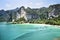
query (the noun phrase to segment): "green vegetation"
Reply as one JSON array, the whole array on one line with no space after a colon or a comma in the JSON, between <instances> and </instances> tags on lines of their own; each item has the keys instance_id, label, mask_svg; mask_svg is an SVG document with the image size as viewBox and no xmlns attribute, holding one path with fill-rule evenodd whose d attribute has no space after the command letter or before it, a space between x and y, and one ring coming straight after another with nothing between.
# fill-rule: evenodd
<instances>
[{"instance_id":1,"label":"green vegetation","mask_svg":"<svg viewBox=\"0 0 60 40\"><path fill-rule=\"evenodd\" d=\"M49 19L51 20L47 20L45 24L57 25L60 25L60 20Z\"/></svg>"}]
</instances>

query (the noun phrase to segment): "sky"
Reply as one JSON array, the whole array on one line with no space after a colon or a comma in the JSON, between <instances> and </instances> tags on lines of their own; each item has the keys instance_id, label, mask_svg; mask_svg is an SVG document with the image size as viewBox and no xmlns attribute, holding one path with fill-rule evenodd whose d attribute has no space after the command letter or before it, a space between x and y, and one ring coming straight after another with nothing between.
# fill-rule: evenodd
<instances>
[{"instance_id":1,"label":"sky","mask_svg":"<svg viewBox=\"0 0 60 40\"><path fill-rule=\"evenodd\" d=\"M47 7L50 5L56 4L60 4L60 0L0 0L0 11L2 9L6 10L15 9L15 8L23 6L27 8L28 7L32 8L36 8Z\"/></svg>"}]
</instances>

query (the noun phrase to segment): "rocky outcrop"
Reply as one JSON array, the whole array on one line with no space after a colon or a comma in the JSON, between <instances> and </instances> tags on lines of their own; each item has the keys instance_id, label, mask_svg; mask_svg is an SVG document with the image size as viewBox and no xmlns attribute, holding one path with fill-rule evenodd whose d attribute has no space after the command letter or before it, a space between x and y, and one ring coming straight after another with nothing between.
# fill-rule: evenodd
<instances>
[{"instance_id":1,"label":"rocky outcrop","mask_svg":"<svg viewBox=\"0 0 60 40\"><path fill-rule=\"evenodd\" d=\"M39 15L38 15L34 13L27 12L25 8L22 6L19 11L20 17L21 18L25 17L23 18L27 21L32 19L36 19L39 18ZM27 10L28 10L28 9L27 8ZM29 9L29 11L30 11L30 10Z\"/></svg>"},{"instance_id":2,"label":"rocky outcrop","mask_svg":"<svg viewBox=\"0 0 60 40\"><path fill-rule=\"evenodd\" d=\"M25 8L21 8L21 11L20 18L23 18L24 17L27 22L27 19L26 14L27 14L25 10L23 9Z\"/></svg>"},{"instance_id":3,"label":"rocky outcrop","mask_svg":"<svg viewBox=\"0 0 60 40\"><path fill-rule=\"evenodd\" d=\"M25 17L24 18L27 22L27 19L26 14L27 14L24 7L22 6L18 11L19 18L17 19L21 18Z\"/></svg>"},{"instance_id":4,"label":"rocky outcrop","mask_svg":"<svg viewBox=\"0 0 60 40\"><path fill-rule=\"evenodd\" d=\"M60 16L60 4L55 4L57 5L51 5L50 8L52 8L51 12L49 14L49 18L57 17Z\"/></svg>"},{"instance_id":5,"label":"rocky outcrop","mask_svg":"<svg viewBox=\"0 0 60 40\"><path fill-rule=\"evenodd\" d=\"M53 9L49 14L49 18L57 17L59 16L55 14L55 9Z\"/></svg>"}]
</instances>

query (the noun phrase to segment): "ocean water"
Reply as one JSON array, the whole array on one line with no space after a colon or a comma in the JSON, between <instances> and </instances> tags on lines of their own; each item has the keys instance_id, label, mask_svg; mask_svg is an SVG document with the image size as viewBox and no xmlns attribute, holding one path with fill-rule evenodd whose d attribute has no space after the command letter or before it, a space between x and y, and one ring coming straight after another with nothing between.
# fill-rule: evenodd
<instances>
[{"instance_id":1,"label":"ocean water","mask_svg":"<svg viewBox=\"0 0 60 40\"><path fill-rule=\"evenodd\" d=\"M0 40L55 40L56 38L60 38L60 28L57 28L57 25L56 27L54 26L48 26L35 24L10 24L4 23L0 23Z\"/></svg>"}]
</instances>

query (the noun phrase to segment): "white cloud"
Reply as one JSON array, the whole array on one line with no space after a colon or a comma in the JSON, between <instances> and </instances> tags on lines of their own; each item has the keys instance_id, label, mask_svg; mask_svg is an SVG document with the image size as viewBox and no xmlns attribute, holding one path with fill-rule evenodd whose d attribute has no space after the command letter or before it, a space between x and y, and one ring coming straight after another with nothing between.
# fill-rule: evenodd
<instances>
[{"instance_id":1,"label":"white cloud","mask_svg":"<svg viewBox=\"0 0 60 40\"><path fill-rule=\"evenodd\" d=\"M42 4L39 3L34 4L38 6Z\"/></svg>"},{"instance_id":2,"label":"white cloud","mask_svg":"<svg viewBox=\"0 0 60 40\"><path fill-rule=\"evenodd\" d=\"M28 7L30 7L34 4L31 2L26 4L25 5L26 9Z\"/></svg>"},{"instance_id":3,"label":"white cloud","mask_svg":"<svg viewBox=\"0 0 60 40\"><path fill-rule=\"evenodd\" d=\"M36 3L33 5L38 8L42 7L46 7L47 6L46 3L40 2Z\"/></svg>"},{"instance_id":4,"label":"white cloud","mask_svg":"<svg viewBox=\"0 0 60 40\"><path fill-rule=\"evenodd\" d=\"M18 5L12 4L7 4L9 3L5 4L5 10L15 9L17 6Z\"/></svg>"},{"instance_id":5,"label":"white cloud","mask_svg":"<svg viewBox=\"0 0 60 40\"><path fill-rule=\"evenodd\" d=\"M31 2L27 3L26 4L24 3L19 3L15 4L18 6L16 7L20 7L23 6L27 8L28 7L30 7L34 4Z\"/></svg>"},{"instance_id":6,"label":"white cloud","mask_svg":"<svg viewBox=\"0 0 60 40\"><path fill-rule=\"evenodd\" d=\"M5 7L9 8L13 5L11 5L7 3L5 6Z\"/></svg>"}]
</instances>

